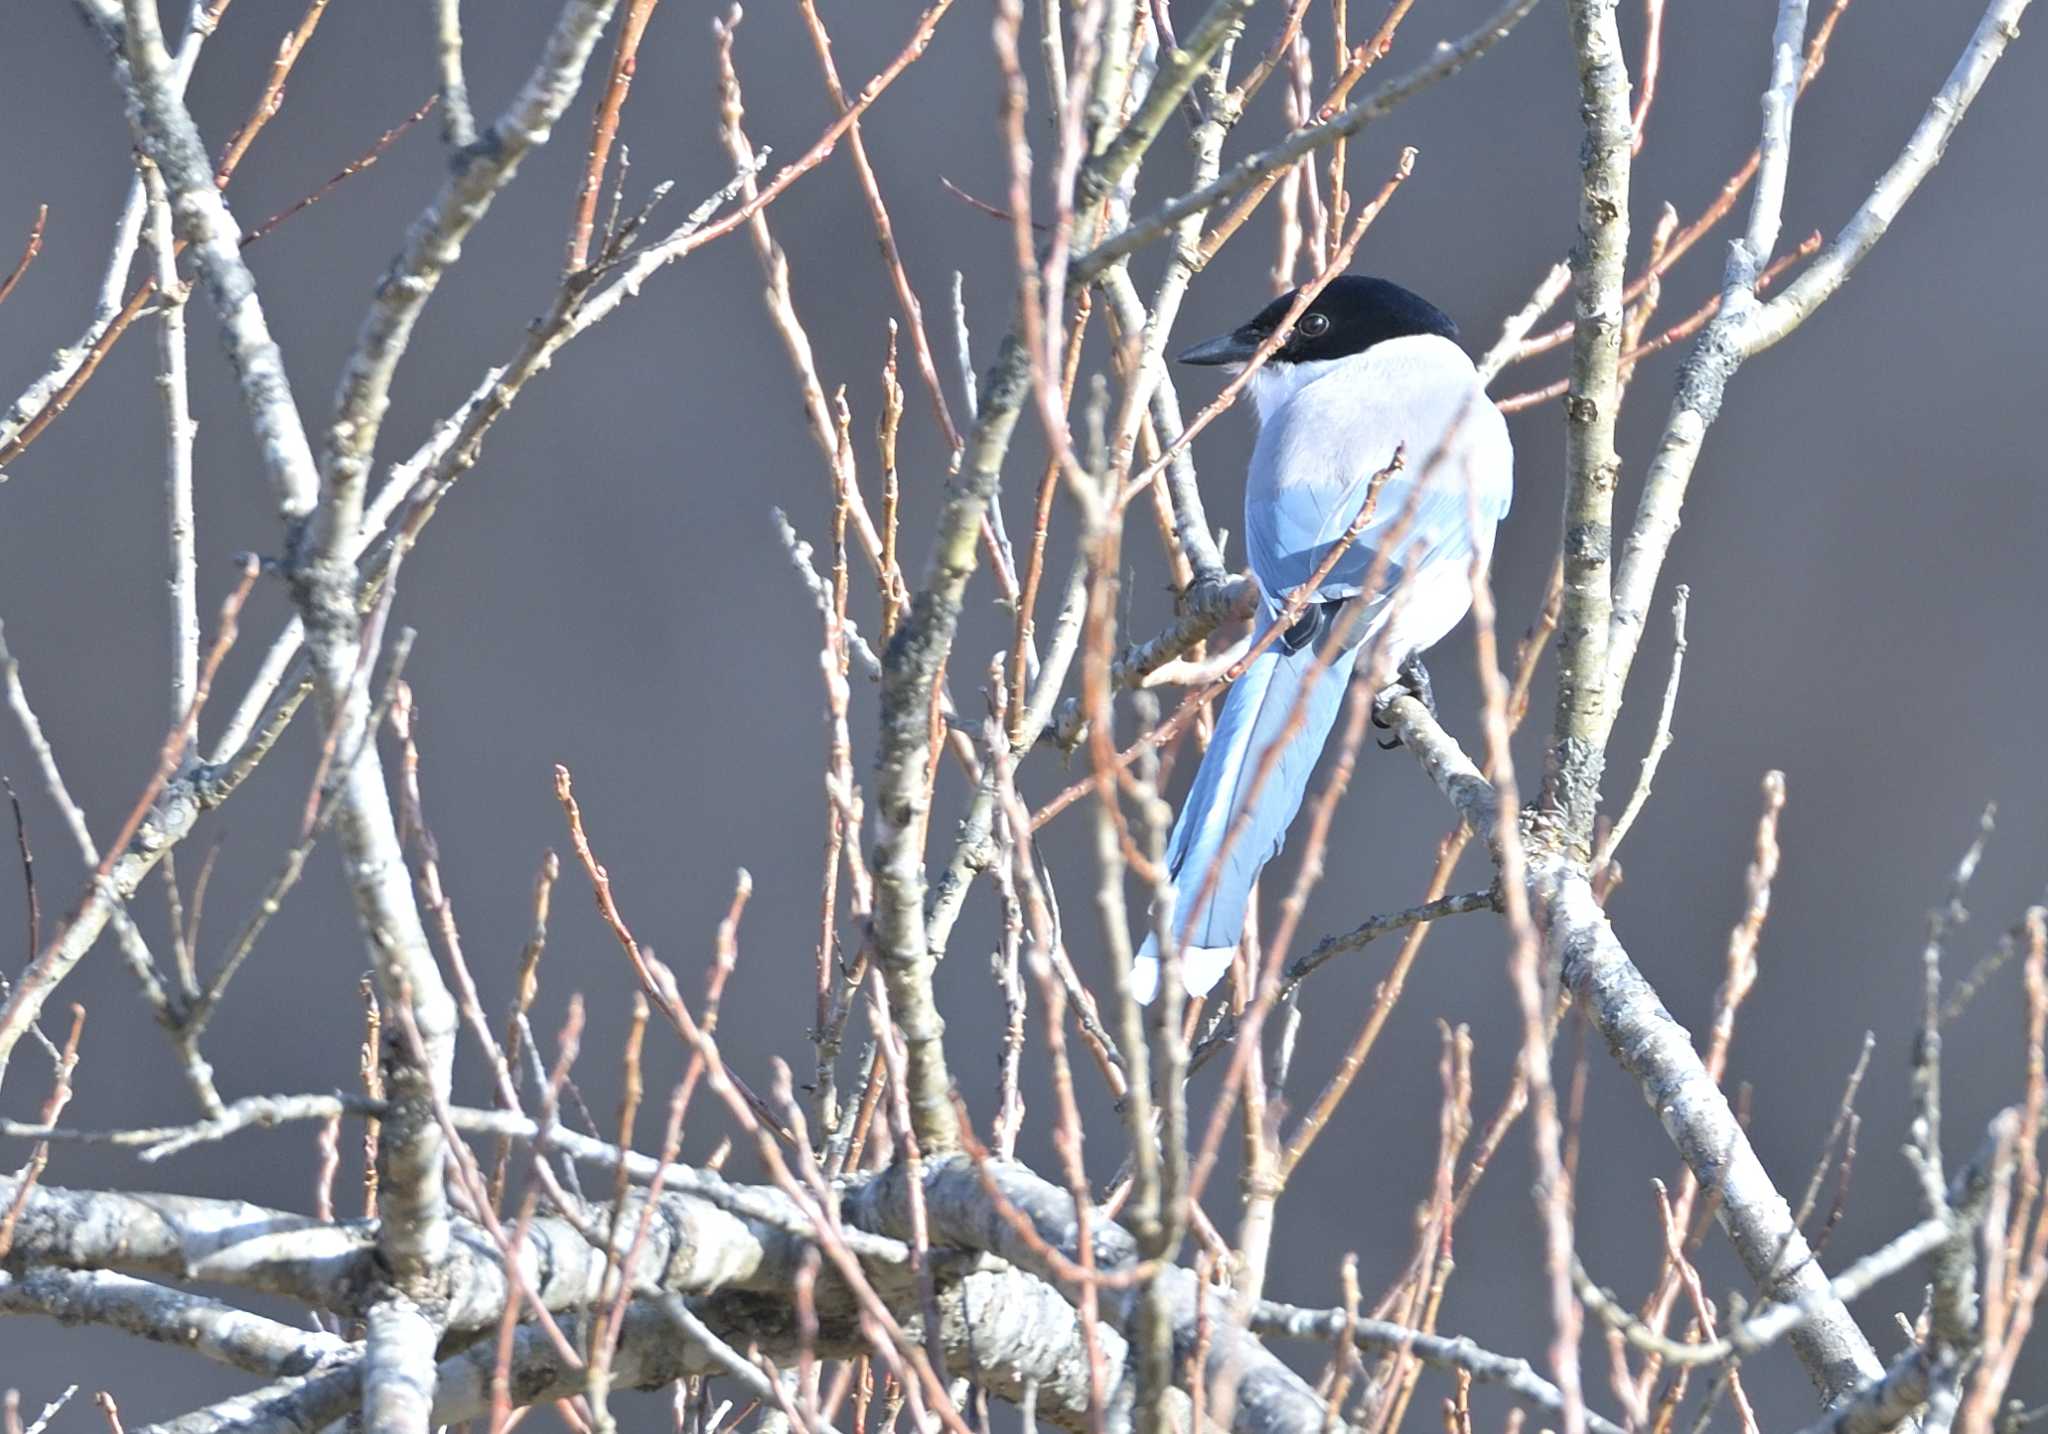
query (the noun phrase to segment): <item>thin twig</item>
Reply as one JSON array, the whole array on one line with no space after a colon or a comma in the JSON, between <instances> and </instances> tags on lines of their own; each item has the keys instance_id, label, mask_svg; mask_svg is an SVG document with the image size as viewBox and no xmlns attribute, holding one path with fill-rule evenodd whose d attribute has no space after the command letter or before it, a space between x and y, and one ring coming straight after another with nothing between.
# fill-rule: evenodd
<instances>
[{"instance_id":1,"label":"thin twig","mask_svg":"<svg viewBox=\"0 0 2048 1434\"><path fill-rule=\"evenodd\" d=\"M10 295L41 249L48 212L48 204L38 205L37 216L31 226L22 255L4 281L0 281L0 304Z\"/></svg>"}]
</instances>

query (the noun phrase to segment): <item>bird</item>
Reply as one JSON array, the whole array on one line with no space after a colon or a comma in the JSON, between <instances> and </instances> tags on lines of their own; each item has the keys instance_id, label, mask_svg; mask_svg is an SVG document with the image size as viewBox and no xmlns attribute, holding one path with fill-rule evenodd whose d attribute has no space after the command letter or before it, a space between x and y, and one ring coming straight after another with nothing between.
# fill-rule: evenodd
<instances>
[{"instance_id":1,"label":"bird","mask_svg":"<svg viewBox=\"0 0 2048 1434\"><path fill-rule=\"evenodd\" d=\"M1429 701L1421 655L1460 623L1471 605L1473 567L1490 561L1496 529L1512 501L1513 452L1507 428L1446 312L1383 277L1345 274L1326 284L1248 383L1258 427L1245 490L1244 542L1259 596L1253 638L1271 628L1359 516L1375 476L1388 469L1369 519L1307 598L1307 606L1232 684L1169 838L1166 854L1173 908L1168 926L1180 946L1182 983L1191 997L1206 994L1231 967L1259 872L1282 848L1358 660L1367 651ZM1239 371L1284 326L1301 290L1277 297L1237 329L1178 352L1177 362ZM1133 993L1146 1004L1156 996L1160 978L1157 930L1144 941L1129 977ZM1285 742L1263 784L1255 780L1268 750ZM1286 733L1298 698L1303 710L1298 728Z\"/></svg>"}]
</instances>

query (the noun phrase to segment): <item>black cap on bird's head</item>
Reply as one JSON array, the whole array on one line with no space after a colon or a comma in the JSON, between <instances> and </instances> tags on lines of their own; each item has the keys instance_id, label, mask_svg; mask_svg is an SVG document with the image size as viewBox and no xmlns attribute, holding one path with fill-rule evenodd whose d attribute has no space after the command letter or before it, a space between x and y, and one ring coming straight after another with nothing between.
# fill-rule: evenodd
<instances>
[{"instance_id":1,"label":"black cap on bird's head","mask_svg":"<svg viewBox=\"0 0 2048 1434\"><path fill-rule=\"evenodd\" d=\"M1358 354L1382 342L1403 337L1434 335L1457 342L1459 330L1447 314L1407 289L1381 278L1346 274L1331 281L1295 323L1292 331L1268 363L1297 363L1333 360ZM1200 365L1242 364L1282 325L1300 290L1294 290L1277 298L1235 331L1185 349L1175 356L1178 362Z\"/></svg>"}]
</instances>

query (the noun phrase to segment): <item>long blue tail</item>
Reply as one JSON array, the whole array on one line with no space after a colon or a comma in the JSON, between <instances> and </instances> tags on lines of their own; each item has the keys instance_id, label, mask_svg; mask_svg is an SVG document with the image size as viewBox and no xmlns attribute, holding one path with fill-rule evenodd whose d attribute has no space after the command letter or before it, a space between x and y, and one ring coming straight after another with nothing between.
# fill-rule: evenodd
<instances>
[{"instance_id":1,"label":"long blue tail","mask_svg":"<svg viewBox=\"0 0 2048 1434\"><path fill-rule=\"evenodd\" d=\"M1166 850L1176 901L1172 927L1182 942L1183 983L1192 994L1203 994L1222 976L1242 935L1252 888L1262 867L1280 850L1341 705L1361 647L1350 643L1323 670L1318 662L1319 642L1308 642L1292 653L1278 643L1259 655L1228 693L1212 739L1176 821ZM1244 811L1264 756L1284 731L1304 686L1310 686L1300 722L1257 794L1248 825L1224 851L1226 839ZM1158 985L1156 938L1147 938L1132 975L1139 998L1149 1000ZM1202 894L1221 851L1223 861L1205 900Z\"/></svg>"}]
</instances>

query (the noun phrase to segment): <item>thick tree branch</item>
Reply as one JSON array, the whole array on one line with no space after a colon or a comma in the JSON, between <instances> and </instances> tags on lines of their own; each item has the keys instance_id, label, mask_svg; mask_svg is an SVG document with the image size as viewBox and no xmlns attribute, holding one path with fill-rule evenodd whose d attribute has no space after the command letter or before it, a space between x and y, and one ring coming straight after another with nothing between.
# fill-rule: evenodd
<instances>
[{"instance_id":1,"label":"thick tree branch","mask_svg":"<svg viewBox=\"0 0 2048 1434\"><path fill-rule=\"evenodd\" d=\"M1015 1271L973 1271L947 1281L939 1299L940 1335L950 1369L971 1378L998 1397L1020 1402L1028 1384L1039 1416L1064 1429L1088 1431L1088 1357L1073 1310L1049 1287ZM357 1407L360 1363L352 1360L308 1378L283 1381L145 1429L154 1434L298 1434L341 1420ZM727 1374L718 1356L697 1340L680 1339L660 1300L640 1299L627 1306L611 1371L615 1389L657 1389L686 1377ZM752 1348L784 1365L794 1364L807 1346L788 1301L746 1292L728 1292L689 1300L688 1312L727 1347ZM569 1365L554 1342L528 1326L515 1334L509 1370L511 1403L519 1407L575 1396L587 1387L589 1369ZM494 1341L483 1339L439 1362L431 1418L438 1426L487 1415L497 1354ZM1122 1337L1105 1329L1099 1337L1112 1392L1103 1427L1110 1434L1129 1431L1131 1398ZM809 1350L819 1358L854 1358L870 1350L855 1321L843 1313L824 1312ZM590 1336L587 1316L563 1320L564 1334L580 1348Z\"/></svg>"},{"instance_id":2,"label":"thick tree branch","mask_svg":"<svg viewBox=\"0 0 2048 1434\"><path fill-rule=\"evenodd\" d=\"M1872 1347L1828 1281L1719 1087L1702 1062L1686 1030L1671 1016L1616 937L1584 874L1561 853L1531 852L1528 875L1532 908L1544 932L1549 958L1660 1120L1682 1159L1716 1200L1716 1215L1761 1293L1775 1302L1799 1304L1812 1312L1790 1340L1823 1397L1832 1400L1883 1372ZM1416 698L1404 696L1382 705L1383 714L1453 805L1480 831L1491 833L1497 806L1493 791L1469 759Z\"/></svg>"},{"instance_id":3,"label":"thick tree branch","mask_svg":"<svg viewBox=\"0 0 2048 1434\"><path fill-rule=\"evenodd\" d=\"M413 895L372 732L368 673L376 648L365 643L353 551L363 516L364 481L394 370L421 308L470 227L572 96L611 0L570 0L534 79L497 128L492 156L477 156L415 227L405 251L379 293L347 369L329 437L326 493L315 509L319 484L280 353L267 331L253 278L239 254L239 233L219 196L196 128L175 91L152 0L125 0L126 83L137 140L162 172L171 201L209 287L287 529L287 572L305 626L314 679L334 750L346 754L338 778L340 835L360 921L386 1009L406 1011L385 1048L385 1086L393 1105L380 1146L383 1215L378 1238L394 1287L369 1309L365 1407L374 1430L424 1430L429 1411L436 1330L450 1236L444 1181L445 1139L433 1113L447 1102L454 1056L455 1008L434 961ZM395 1039L402 1024L418 1046Z\"/></svg>"},{"instance_id":4,"label":"thick tree branch","mask_svg":"<svg viewBox=\"0 0 2048 1434\"><path fill-rule=\"evenodd\" d=\"M351 1345L336 1336L286 1325L210 1298L110 1272L37 1267L16 1275L0 1273L0 1315L42 1315L68 1325L85 1323L115 1328L150 1341L185 1348L207 1359L268 1378L303 1377L336 1360L350 1357Z\"/></svg>"},{"instance_id":5,"label":"thick tree branch","mask_svg":"<svg viewBox=\"0 0 2048 1434\"><path fill-rule=\"evenodd\" d=\"M364 1314L364 1352L359 1379L364 1428L375 1434L385 1431L432 1429L437 1375L435 1355L440 1333L437 1319L401 1290L389 1290Z\"/></svg>"},{"instance_id":6,"label":"thick tree branch","mask_svg":"<svg viewBox=\"0 0 2048 1434\"><path fill-rule=\"evenodd\" d=\"M102 24L120 26L125 49L115 77L125 91L136 141L163 174L180 234L193 251L222 330L222 339L256 437L280 516L291 526L303 521L314 509L318 491L317 473L280 352L271 335L253 278L239 253L240 230L215 185L213 166L176 83L176 65L165 47L154 6L126 0L120 21L112 20L110 0L86 0L95 11L108 15Z\"/></svg>"},{"instance_id":7,"label":"thick tree branch","mask_svg":"<svg viewBox=\"0 0 2048 1434\"><path fill-rule=\"evenodd\" d=\"M2019 33L2019 22L2030 0L1995 0L1984 13L1962 53L1895 160L1875 184L1874 189L1826 248L1761 310L1744 334L1746 358L1762 351L1788 335L1841 287L1879 240L1924 179L1940 161L1950 141L1992 70Z\"/></svg>"},{"instance_id":8,"label":"thick tree branch","mask_svg":"<svg viewBox=\"0 0 2048 1434\"><path fill-rule=\"evenodd\" d=\"M352 1406L358 1377L375 1374L391 1396L412 1403L431 1397L430 1418L443 1423L489 1376L490 1340L480 1343L482 1365L447 1385L451 1362L429 1377L401 1361L378 1370L374 1353L323 1374L349 1347L110 1270L215 1283L377 1321L417 1317L383 1284L374 1223L327 1224L234 1201L37 1188L24 1204L13 1257L32 1266L20 1279L0 1279L0 1309L88 1318L158 1338L200 1343L203 1351L258 1372L316 1377L239 1401L179 1428L270 1428L293 1412ZM546 1308L568 1315L603 1304L620 1278L632 1289L707 1298L728 1317L697 1311L724 1334L786 1352L799 1338L788 1291L807 1264L808 1240L790 1230L722 1208L701 1194L669 1192L656 1197L646 1236L635 1238L648 1197L635 1191L614 1224L613 1260L586 1237L596 1212L534 1218L517 1255L524 1283ZM1088 1359L1075 1311L1057 1290L1017 1271L985 1268L978 1256L941 1254L940 1312L949 1368L970 1370L999 1396L1018 1397L1026 1380L1037 1385L1041 1411L1061 1423L1082 1428L1088 1404ZM458 1220L447 1264L444 1327L452 1333L489 1331L516 1295L497 1244L479 1227ZM865 1351L857 1302L826 1268L816 1285L816 1308L831 1328L825 1350ZM951 1183L948 1224L933 1233L957 1249L953 1233L1004 1226L969 1168L965 1184ZM544 1386L575 1392L553 1343L537 1334L521 1344L524 1397ZM1128 1428L1132 1403L1121 1338L1103 1334L1113 1427ZM675 1377L643 1363L664 1341L627 1339L614 1373L621 1387ZM914 1279L901 1258L869 1267L869 1277L894 1300L911 1297ZM800 1219L786 1196L773 1188L725 1187L737 1205L774 1207ZM1021 1200L1041 1195L1036 1178L1019 1176L1004 1188ZM416 1330L383 1343L402 1353L417 1347ZM673 1166L671 1172L718 1189L717 1177ZM1130 1254L1128 1237L1113 1231L1106 1246ZM176 1334L197 1312L203 1332ZM12 1200L16 1182L3 1181L0 1202ZM664 1322L665 1344L685 1357ZM737 1310L751 1322L736 1329L730 1317ZM850 1244L874 1234L849 1230Z\"/></svg>"},{"instance_id":9,"label":"thick tree branch","mask_svg":"<svg viewBox=\"0 0 2048 1434\"><path fill-rule=\"evenodd\" d=\"M1070 1262L1080 1259L1079 1226L1072 1196L1021 1166L1004 1162L926 1162L922 1193L933 1242L986 1251L1050 1280L1058 1278L1042 1253L1048 1245ZM1201 1319L1194 1271L1170 1267L1164 1275L1173 1331L1173 1355L1177 1366L1203 1345L1200 1326L1206 1324L1206 1376L1212 1390L1211 1409L1230 1408L1233 1434L1299 1434L1324 1427L1325 1408L1308 1385L1244 1331L1218 1319ZM911 1229L908 1178L899 1166L848 1192L845 1215L864 1227L903 1236ZM1097 1220L1091 1224L1094 1265L1101 1272L1127 1271L1138 1263L1137 1242L1122 1227ZM1101 1317L1128 1337L1134 1330L1143 1283L1099 1291ZM983 1181L993 1182L1011 1213L1028 1222L1035 1234L1028 1239L999 1209Z\"/></svg>"},{"instance_id":10,"label":"thick tree branch","mask_svg":"<svg viewBox=\"0 0 2048 1434\"><path fill-rule=\"evenodd\" d=\"M956 630L984 513L995 495L1000 469L1029 385L1029 361L1024 345L1013 336L1005 340L983 386L976 421L940 516L927 578L884 655L880 751L875 803L881 829L876 857L876 942L894 1019L909 1048L908 1097L919 1146L929 1157L955 1149L958 1137L943 1043L944 1024L931 991L934 955L926 935L924 840L930 806L928 774L932 748L931 706Z\"/></svg>"},{"instance_id":11,"label":"thick tree branch","mask_svg":"<svg viewBox=\"0 0 2048 1434\"><path fill-rule=\"evenodd\" d=\"M1574 341L1566 403L1566 474L1562 539L1563 589L1557 634L1558 696L1539 814L1557 842L1588 845L1599 800L1609 699L1606 658L1611 598L1612 508L1620 466L1614 443L1621 399L1621 357L1629 223L1629 191L1634 132L1630 108L1630 82L1617 24L1618 0L1569 0L1566 6L1575 53L1586 135L1580 154L1579 237L1571 256L1575 302Z\"/></svg>"},{"instance_id":12,"label":"thick tree branch","mask_svg":"<svg viewBox=\"0 0 2048 1434\"><path fill-rule=\"evenodd\" d=\"M28 1267L110 1272L167 1280L197 1279L356 1317L366 1314L385 1299L377 1223L362 1220L334 1225L237 1201L70 1190L39 1185L30 1192L16 1231L13 1260ZM734 1213L699 1194L668 1191L656 1198L648 1235L626 1262L649 1196L636 1191L623 1206L608 1273L615 1280L623 1267L628 1284L689 1295L734 1288L786 1293L802 1264L809 1241L779 1223ZM518 1253L521 1281L547 1310L570 1311L593 1307L607 1295L608 1253L585 1237L593 1212L577 1212L578 1218L536 1216ZM482 1227L456 1219L441 1274L443 1325L454 1332L494 1328L519 1288L507 1279L501 1247ZM742 1197L788 1213L788 1225L802 1218L780 1192L740 1187ZM893 1291L909 1287L902 1264L870 1263L870 1279ZM16 1197L18 1181L0 1181L0 1208Z\"/></svg>"},{"instance_id":13,"label":"thick tree branch","mask_svg":"<svg viewBox=\"0 0 2048 1434\"><path fill-rule=\"evenodd\" d=\"M1584 875L1557 859L1534 862L1530 871L1553 960L1559 961L1563 979L1632 1077L1703 1189L1716 1195L1716 1216L1759 1290L1773 1301L1806 1305L1813 1313L1789 1338L1823 1396L1830 1400L1882 1371L1873 1350L1840 1297L1836 1297L1780 1194L1686 1032L1669 1013L1616 938Z\"/></svg>"},{"instance_id":14,"label":"thick tree branch","mask_svg":"<svg viewBox=\"0 0 2048 1434\"><path fill-rule=\"evenodd\" d=\"M1844 1304L1922 1260L1964 1243L1984 1223L1990 1191L2010 1172L2019 1122L2016 1110L2007 1110L1994 1117L1975 1157L1941 1194L1941 1210L1847 1267L1824 1286L1792 1304L1767 1304L1749 1312L1718 1338L1684 1344L1661 1335L1580 1271L1576 1281L1589 1304L1633 1346L1656 1354L1666 1366L1702 1366L1753 1356L1799 1328L1827 1298Z\"/></svg>"}]
</instances>

